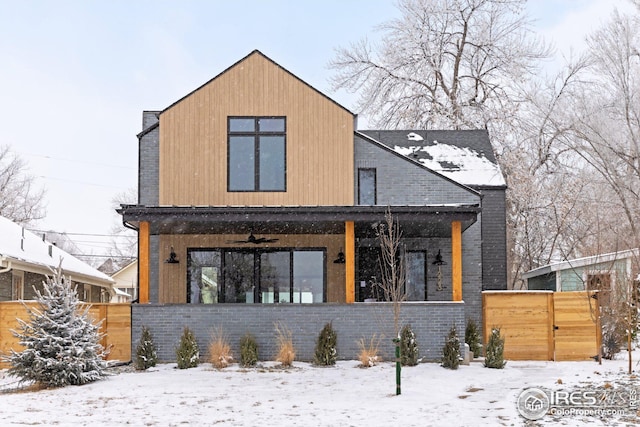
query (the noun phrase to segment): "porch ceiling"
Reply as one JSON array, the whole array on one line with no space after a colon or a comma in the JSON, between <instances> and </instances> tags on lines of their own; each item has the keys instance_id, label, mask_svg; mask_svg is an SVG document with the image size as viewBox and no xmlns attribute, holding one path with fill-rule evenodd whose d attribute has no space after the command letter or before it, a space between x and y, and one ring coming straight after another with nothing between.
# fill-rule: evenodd
<instances>
[{"instance_id":1,"label":"porch ceiling","mask_svg":"<svg viewBox=\"0 0 640 427\"><path fill-rule=\"evenodd\" d=\"M149 221L150 234L245 234L252 232L259 234L343 234L345 221L354 221L356 235L360 237L375 236L374 226L385 219L386 206L330 206L310 207L302 206L282 207L236 207L164 206L122 205L118 211L123 217L123 221L127 226L137 228L140 221ZM451 235L451 221L460 221L464 230L476 222L480 207L476 205L438 205L436 206L393 206L390 211L398 221L405 237L447 237Z\"/></svg>"}]
</instances>

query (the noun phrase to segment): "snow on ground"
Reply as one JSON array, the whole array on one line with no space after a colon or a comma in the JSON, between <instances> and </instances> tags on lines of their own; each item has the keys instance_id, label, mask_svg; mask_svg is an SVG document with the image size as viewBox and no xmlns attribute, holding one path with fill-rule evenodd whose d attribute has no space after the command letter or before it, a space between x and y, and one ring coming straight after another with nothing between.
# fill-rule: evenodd
<instances>
[{"instance_id":1,"label":"snow on ground","mask_svg":"<svg viewBox=\"0 0 640 427\"><path fill-rule=\"evenodd\" d=\"M516 403L519 395L526 387L544 387L554 390L605 390L627 396L633 387L640 388L634 375L626 374L627 361L622 353L618 360L598 362L563 362L509 361L503 370L484 368L478 360L453 372L434 363L402 368L402 395L395 396L395 366L390 361L367 369L358 367L358 361L339 361L335 367L320 367L297 361L291 369L282 369L273 362L263 362L259 367L247 369L234 365L219 371L206 362L193 369L179 370L175 364L163 364L144 372L137 372L130 368L114 368L114 374L106 379L86 385L36 391L16 390L16 378L8 376L6 370L0 370L0 412L2 425L111 426L121 425L144 426L218 425L229 426L523 426L640 425L639 413L624 399L625 415L589 416L584 415L562 416L545 415L541 420L529 421L519 415ZM634 361L634 372L639 368Z\"/></svg>"}]
</instances>

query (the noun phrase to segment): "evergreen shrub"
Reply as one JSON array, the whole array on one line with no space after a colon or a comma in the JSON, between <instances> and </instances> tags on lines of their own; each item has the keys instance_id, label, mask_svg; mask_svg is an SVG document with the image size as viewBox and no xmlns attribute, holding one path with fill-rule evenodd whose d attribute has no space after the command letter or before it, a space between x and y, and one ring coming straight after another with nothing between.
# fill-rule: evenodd
<instances>
[{"instance_id":1,"label":"evergreen shrub","mask_svg":"<svg viewBox=\"0 0 640 427\"><path fill-rule=\"evenodd\" d=\"M445 346L444 344L443 351L442 366L446 368L455 370L459 368L460 362L460 343L455 326L452 326L448 335L445 341Z\"/></svg>"},{"instance_id":2,"label":"evergreen shrub","mask_svg":"<svg viewBox=\"0 0 640 427\"><path fill-rule=\"evenodd\" d=\"M158 358L157 353L157 349L150 331L146 326L142 326L142 330L140 339L136 349L136 356L134 365L137 370L144 370L156 366Z\"/></svg>"},{"instance_id":3,"label":"evergreen shrub","mask_svg":"<svg viewBox=\"0 0 640 427\"><path fill-rule=\"evenodd\" d=\"M247 332L240 340L240 362L242 366L247 367L251 367L256 365L259 359L258 345L253 335Z\"/></svg>"},{"instance_id":4,"label":"evergreen shrub","mask_svg":"<svg viewBox=\"0 0 640 427\"><path fill-rule=\"evenodd\" d=\"M504 361L504 343L505 339L500 336L500 328L494 326L493 328L486 347L484 366L489 368L502 369L506 365L506 361Z\"/></svg>"},{"instance_id":5,"label":"evergreen shrub","mask_svg":"<svg viewBox=\"0 0 640 427\"><path fill-rule=\"evenodd\" d=\"M476 323L473 319L469 318L466 325L465 334L465 343L469 345L469 349L473 354L473 358L480 356L482 349L480 334Z\"/></svg>"},{"instance_id":6,"label":"evergreen shrub","mask_svg":"<svg viewBox=\"0 0 640 427\"><path fill-rule=\"evenodd\" d=\"M176 349L176 358L178 369L185 369L195 367L197 367L199 363L199 348L194 335L188 327L185 327L182 334L179 345Z\"/></svg>"},{"instance_id":7,"label":"evergreen shrub","mask_svg":"<svg viewBox=\"0 0 640 427\"><path fill-rule=\"evenodd\" d=\"M314 362L319 365L326 366L335 365L337 357L337 333L333 328L331 323L327 323L320 332L316 344Z\"/></svg>"},{"instance_id":8,"label":"evergreen shrub","mask_svg":"<svg viewBox=\"0 0 640 427\"><path fill-rule=\"evenodd\" d=\"M413 366L417 365L418 361L418 355L419 349L415 334L410 325L405 325L402 329L400 334L401 346L401 364L404 366Z\"/></svg>"}]
</instances>

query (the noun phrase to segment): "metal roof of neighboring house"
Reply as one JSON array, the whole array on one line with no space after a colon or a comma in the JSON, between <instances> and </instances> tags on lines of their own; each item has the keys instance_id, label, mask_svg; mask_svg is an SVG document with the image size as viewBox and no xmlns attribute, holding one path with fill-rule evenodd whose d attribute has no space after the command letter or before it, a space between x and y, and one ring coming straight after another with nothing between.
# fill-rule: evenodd
<instances>
[{"instance_id":1,"label":"metal roof of neighboring house","mask_svg":"<svg viewBox=\"0 0 640 427\"><path fill-rule=\"evenodd\" d=\"M553 263L533 269L527 272L523 273L522 278L527 279L547 274L554 272L573 268L577 268L595 264L610 262L618 260L628 259L639 255L639 249L631 249L622 251L615 252L568 260Z\"/></svg>"},{"instance_id":2,"label":"metal roof of neighboring house","mask_svg":"<svg viewBox=\"0 0 640 427\"><path fill-rule=\"evenodd\" d=\"M496 159L487 130L359 130L357 131L378 141L404 156L414 159L428 168L441 174L461 184L473 187L505 187L506 183L500 167Z\"/></svg>"},{"instance_id":3,"label":"metal roof of neighboring house","mask_svg":"<svg viewBox=\"0 0 640 427\"><path fill-rule=\"evenodd\" d=\"M6 218L0 216L0 270L11 268L41 274L52 275L51 269L58 268L61 258L63 274L78 282L101 286L109 286L115 282L110 277L71 255L39 236L25 229L21 226Z\"/></svg>"}]
</instances>

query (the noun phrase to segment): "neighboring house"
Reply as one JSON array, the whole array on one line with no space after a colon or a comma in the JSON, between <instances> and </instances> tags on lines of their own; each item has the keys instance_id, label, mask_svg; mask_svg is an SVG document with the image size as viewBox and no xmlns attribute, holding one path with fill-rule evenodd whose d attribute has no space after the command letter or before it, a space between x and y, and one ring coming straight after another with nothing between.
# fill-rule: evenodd
<instances>
[{"instance_id":1,"label":"neighboring house","mask_svg":"<svg viewBox=\"0 0 640 427\"><path fill-rule=\"evenodd\" d=\"M356 339L376 333L390 334L382 315L388 304L357 304L375 298L373 283L380 281L376 230L388 207L401 227L405 253L407 303L402 308L403 323L412 323L425 357L439 358L443 340L452 325L462 333L467 316L481 321L481 290L506 290L505 183L485 130L457 131L358 131L355 115L256 50L202 86L161 111L145 111L139 141L139 202L118 209L126 226L139 230L139 302L132 306L132 342L136 343L142 324L150 328L159 341L159 357L171 360L182 326L190 326L205 345L212 326L222 326L234 341L246 332L253 332L262 348L272 349L273 322L284 321L292 328L301 359L312 357L316 334L330 320L339 333L340 358L353 358L357 350Z\"/></svg>"},{"instance_id":2,"label":"neighboring house","mask_svg":"<svg viewBox=\"0 0 640 427\"><path fill-rule=\"evenodd\" d=\"M138 265L138 261L134 260L110 275L115 282L114 287L115 295L110 302L131 302L137 300L137 293Z\"/></svg>"},{"instance_id":3,"label":"neighboring house","mask_svg":"<svg viewBox=\"0 0 640 427\"><path fill-rule=\"evenodd\" d=\"M42 285L46 278L52 276L52 269L58 268L61 259L63 275L70 280L76 288L80 300L88 302L109 302L113 291L112 286L114 282L110 277L48 242L44 238L35 234L6 218L0 216L0 301L27 300L36 298L34 287L42 291Z\"/></svg>"},{"instance_id":4,"label":"neighboring house","mask_svg":"<svg viewBox=\"0 0 640 427\"><path fill-rule=\"evenodd\" d=\"M543 266L526 272L521 277L527 281L528 290L572 291L595 290L600 291L600 298L601 305L608 305L616 286L632 283L633 279L638 277L638 257L640 253L638 249L633 249L563 261Z\"/></svg>"}]
</instances>

